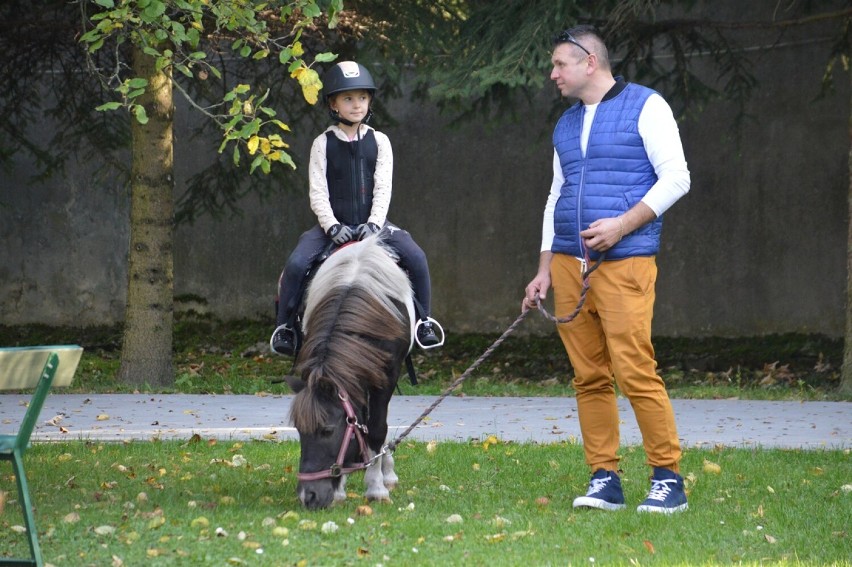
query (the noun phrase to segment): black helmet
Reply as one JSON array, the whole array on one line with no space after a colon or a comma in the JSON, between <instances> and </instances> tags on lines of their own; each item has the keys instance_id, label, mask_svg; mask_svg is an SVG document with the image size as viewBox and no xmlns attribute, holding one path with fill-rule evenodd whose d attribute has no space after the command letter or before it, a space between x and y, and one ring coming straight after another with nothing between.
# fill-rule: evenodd
<instances>
[{"instance_id":1,"label":"black helmet","mask_svg":"<svg viewBox=\"0 0 852 567\"><path fill-rule=\"evenodd\" d=\"M371 95L375 95L376 87L370 72L362 65L353 61L343 61L334 66L323 75L323 88L324 98L326 102L330 96L340 92L361 89L369 91Z\"/></svg>"}]
</instances>

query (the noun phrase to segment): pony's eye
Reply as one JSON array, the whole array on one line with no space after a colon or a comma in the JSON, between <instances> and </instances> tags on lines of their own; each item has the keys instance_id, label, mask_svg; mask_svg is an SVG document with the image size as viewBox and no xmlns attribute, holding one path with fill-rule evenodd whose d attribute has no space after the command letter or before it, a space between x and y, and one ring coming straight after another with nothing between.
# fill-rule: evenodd
<instances>
[{"instance_id":1,"label":"pony's eye","mask_svg":"<svg viewBox=\"0 0 852 567\"><path fill-rule=\"evenodd\" d=\"M330 425L325 425L327 426L323 426L320 430L320 435L323 437L329 437L333 435L334 431L334 426Z\"/></svg>"}]
</instances>

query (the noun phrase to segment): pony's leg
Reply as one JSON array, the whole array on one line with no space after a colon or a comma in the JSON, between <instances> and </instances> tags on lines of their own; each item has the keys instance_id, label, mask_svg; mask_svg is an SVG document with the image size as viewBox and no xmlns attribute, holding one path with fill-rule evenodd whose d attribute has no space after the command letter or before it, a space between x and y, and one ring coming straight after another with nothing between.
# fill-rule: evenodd
<instances>
[{"instance_id":1,"label":"pony's leg","mask_svg":"<svg viewBox=\"0 0 852 567\"><path fill-rule=\"evenodd\" d=\"M394 468L394 460L391 452L386 452L381 459L381 468L383 475L383 482L386 488L393 490L397 485L399 480Z\"/></svg>"},{"instance_id":2,"label":"pony's leg","mask_svg":"<svg viewBox=\"0 0 852 567\"><path fill-rule=\"evenodd\" d=\"M334 502L341 502L346 500L346 490L347 474L342 474L337 489L335 490L333 498Z\"/></svg>"},{"instance_id":3,"label":"pony's leg","mask_svg":"<svg viewBox=\"0 0 852 567\"><path fill-rule=\"evenodd\" d=\"M377 500L382 501L386 501L390 500L390 494L384 483L383 471L383 467L380 462L376 462L365 470L364 480L366 487L365 495L368 500L373 501ZM369 451L371 459L375 454L371 448Z\"/></svg>"}]
</instances>

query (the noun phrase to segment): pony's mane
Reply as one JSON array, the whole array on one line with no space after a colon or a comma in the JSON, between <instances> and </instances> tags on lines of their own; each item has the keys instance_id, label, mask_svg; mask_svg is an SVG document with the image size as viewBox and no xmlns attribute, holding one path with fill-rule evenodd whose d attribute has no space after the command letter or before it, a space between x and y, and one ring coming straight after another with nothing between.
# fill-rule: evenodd
<instances>
[{"instance_id":1,"label":"pony's mane","mask_svg":"<svg viewBox=\"0 0 852 567\"><path fill-rule=\"evenodd\" d=\"M296 372L305 383L305 387L294 399L291 409L291 419L300 431L315 431L326 419L320 398L335 394L342 387L356 406L366 405L368 389L385 387L398 348L397 341L409 341L412 294L410 281L378 237L371 237L359 243L345 247L331 256L318 270L308 290L303 325L305 340L296 363Z\"/></svg>"}]
</instances>

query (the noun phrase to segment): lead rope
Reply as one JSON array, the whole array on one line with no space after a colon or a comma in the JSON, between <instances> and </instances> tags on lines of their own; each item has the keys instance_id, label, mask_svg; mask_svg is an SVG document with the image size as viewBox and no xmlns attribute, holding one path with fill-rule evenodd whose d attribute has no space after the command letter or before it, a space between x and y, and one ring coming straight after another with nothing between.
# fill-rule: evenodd
<instances>
[{"instance_id":1,"label":"lead rope","mask_svg":"<svg viewBox=\"0 0 852 567\"><path fill-rule=\"evenodd\" d=\"M371 460L372 463L381 456L389 452L394 452L401 441L407 436L451 393L470 376L473 371L493 353L508 336L514 332L529 312L529 310L522 312L516 319L490 347L431 404L408 428L393 441L384 447L382 451ZM557 318L551 315L544 309L540 298L536 298L539 311L548 319L558 324L563 324L572 321L579 313L585 301L587 293L590 287L590 275L600 266L606 254L601 254L593 266L583 273L583 283L577 306L571 314L564 318ZM584 265L589 266L588 258Z\"/></svg>"}]
</instances>

